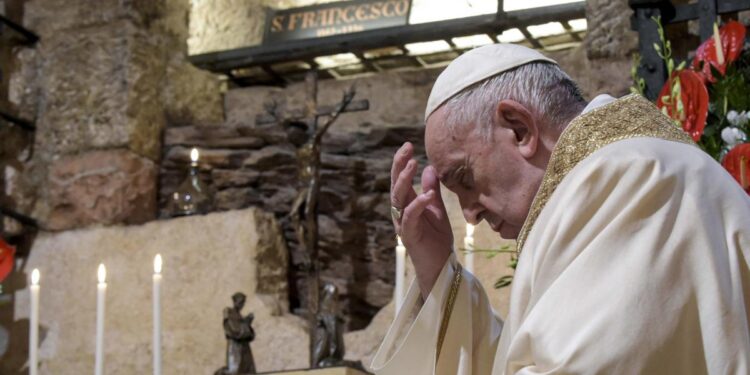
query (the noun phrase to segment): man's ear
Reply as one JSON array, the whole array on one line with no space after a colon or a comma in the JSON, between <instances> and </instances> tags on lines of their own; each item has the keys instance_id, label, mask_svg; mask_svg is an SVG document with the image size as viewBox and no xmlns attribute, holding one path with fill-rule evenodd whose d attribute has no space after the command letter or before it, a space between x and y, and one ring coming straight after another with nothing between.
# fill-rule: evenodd
<instances>
[{"instance_id":1,"label":"man's ear","mask_svg":"<svg viewBox=\"0 0 750 375\"><path fill-rule=\"evenodd\" d=\"M495 117L500 127L510 130L514 133L515 144L524 158L528 159L532 157L536 154L540 133L538 125L531 113L525 106L513 100L502 100L497 103Z\"/></svg>"}]
</instances>

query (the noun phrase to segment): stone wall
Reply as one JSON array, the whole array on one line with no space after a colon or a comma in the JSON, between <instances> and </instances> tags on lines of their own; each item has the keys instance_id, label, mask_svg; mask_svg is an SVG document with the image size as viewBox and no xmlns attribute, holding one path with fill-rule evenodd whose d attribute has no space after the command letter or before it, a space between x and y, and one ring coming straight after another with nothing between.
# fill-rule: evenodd
<instances>
[{"instance_id":1,"label":"stone wall","mask_svg":"<svg viewBox=\"0 0 750 375\"><path fill-rule=\"evenodd\" d=\"M5 183L16 187L9 195L16 209L40 220L44 229L61 230L96 224L145 222L156 217L156 179L161 151L160 133L167 125L220 124L223 120L220 85L216 76L196 69L186 61L187 18L190 4L188 0L129 1L105 0L94 5L89 1L31 0L24 3L23 25L39 34L41 41L32 48L22 48L17 51L18 67L10 75L9 99L18 114L36 121L37 129L30 160L13 166L13 180Z\"/></svg>"},{"instance_id":2,"label":"stone wall","mask_svg":"<svg viewBox=\"0 0 750 375\"><path fill-rule=\"evenodd\" d=\"M377 311L392 299L395 238L388 209L388 193L390 186L390 157L405 140L418 141L422 136L420 128L405 128L379 129L368 134L336 133L326 138L323 144L322 186L319 205L321 279L335 283L340 289L343 309L351 330L363 328ZM214 189L216 210L228 210L251 206L257 206L274 213L281 222L286 242L290 250L291 308L295 309L306 306L306 274L304 270L304 254L299 248L293 224L289 216L293 202L297 196L297 168L294 146L287 141L283 131L274 127L269 129L238 127L231 131L214 132L192 127L168 129L165 139L165 156L162 164L160 198L164 209L175 188L185 177L185 167L188 163L188 144L201 146L204 157L200 167L204 170L204 178ZM226 144L242 139L241 148L228 149L214 146ZM233 142L231 146L240 147L239 142Z\"/></svg>"},{"instance_id":3,"label":"stone wall","mask_svg":"<svg viewBox=\"0 0 750 375\"><path fill-rule=\"evenodd\" d=\"M188 40L188 48L191 55L252 46L260 44L263 38L266 13L270 8L281 9L331 2L337 0L192 0L193 6L190 19L190 36Z\"/></svg>"},{"instance_id":4,"label":"stone wall","mask_svg":"<svg viewBox=\"0 0 750 375\"><path fill-rule=\"evenodd\" d=\"M107 266L107 288L105 334L105 373L110 374L145 374L151 372L152 324L152 261L158 252L164 259L162 286L163 370L165 374L211 374L224 364L226 343L222 326L222 310L231 304L231 294L242 291L248 296L244 312L255 313L254 327L257 336L252 346L258 371L267 371L307 367L308 343L305 320L286 313L287 290L285 277L287 257L279 226L272 215L254 208L150 223L139 226L99 228L40 234L23 271L27 276L34 267L41 271L40 316L40 374L61 375L91 373L94 363L94 350L97 265L101 262ZM10 353L0 363L0 374L19 374L27 357L26 335L11 336ZM28 288L15 291L14 326L28 327Z\"/></svg>"}]
</instances>

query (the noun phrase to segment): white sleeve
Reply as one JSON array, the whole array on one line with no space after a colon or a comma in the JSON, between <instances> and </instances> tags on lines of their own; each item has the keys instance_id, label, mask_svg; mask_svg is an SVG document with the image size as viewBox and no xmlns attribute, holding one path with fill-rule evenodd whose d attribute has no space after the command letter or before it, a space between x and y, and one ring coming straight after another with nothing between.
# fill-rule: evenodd
<instances>
[{"instance_id":1,"label":"white sleeve","mask_svg":"<svg viewBox=\"0 0 750 375\"><path fill-rule=\"evenodd\" d=\"M420 306L420 292L416 281L412 282L402 308L398 313L371 364L372 371L379 375L411 374L418 375L447 374L460 374L489 375L502 324L493 311L485 292L477 280L460 266L453 253L448 259L426 301ZM451 310L446 328L438 363L436 368L437 349L441 324L447 309Z\"/></svg>"}]
</instances>

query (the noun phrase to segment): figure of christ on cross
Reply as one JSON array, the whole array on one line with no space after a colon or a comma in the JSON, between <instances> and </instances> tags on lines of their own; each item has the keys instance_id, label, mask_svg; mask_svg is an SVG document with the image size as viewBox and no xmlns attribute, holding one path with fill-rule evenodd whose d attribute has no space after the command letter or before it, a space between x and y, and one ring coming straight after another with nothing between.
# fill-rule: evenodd
<instances>
[{"instance_id":1,"label":"figure of christ on cross","mask_svg":"<svg viewBox=\"0 0 750 375\"><path fill-rule=\"evenodd\" d=\"M267 109L271 116L259 116L256 120L256 124L275 122L280 123L285 127L304 127L304 143L292 141L298 145L297 154L299 191L292 205L290 216L294 225L298 243L304 255L304 266L307 273L307 310L310 333L310 347L312 359L313 341L316 325L316 315L318 311L319 299L318 229L317 209L321 183L320 175L321 163L321 144L324 136L330 127L343 112L363 111L369 109L369 102L365 100L353 101L356 92L353 85L343 93L341 101L334 106L317 106L317 72L311 71L305 77L306 102L304 110L291 110L288 115L276 113L276 106L272 105ZM319 124L320 118L326 118L325 123Z\"/></svg>"}]
</instances>

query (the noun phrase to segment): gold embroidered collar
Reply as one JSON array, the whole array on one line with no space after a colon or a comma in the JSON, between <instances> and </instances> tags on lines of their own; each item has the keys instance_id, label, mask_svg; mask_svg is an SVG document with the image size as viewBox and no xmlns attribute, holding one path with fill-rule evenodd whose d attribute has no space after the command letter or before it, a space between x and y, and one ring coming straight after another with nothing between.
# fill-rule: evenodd
<instances>
[{"instance_id":1,"label":"gold embroidered collar","mask_svg":"<svg viewBox=\"0 0 750 375\"><path fill-rule=\"evenodd\" d=\"M663 114L649 101L636 93L597 108L575 118L562 133L554 148L540 186L517 240L517 250L520 255L527 237L539 215L562 180L574 167L593 153L605 146L621 140L640 137L656 138L685 143L695 144L689 135L676 126L672 120Z\"/></svg>"}]
</instances>

